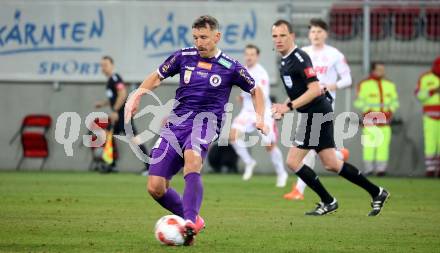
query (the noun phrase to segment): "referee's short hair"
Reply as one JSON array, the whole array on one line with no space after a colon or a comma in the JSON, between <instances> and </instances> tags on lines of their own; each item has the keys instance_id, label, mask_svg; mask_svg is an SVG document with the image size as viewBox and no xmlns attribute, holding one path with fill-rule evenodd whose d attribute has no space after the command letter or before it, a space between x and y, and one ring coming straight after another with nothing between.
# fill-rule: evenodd
<instances>
[{"instance_id":1,"label":"referee's short hair","mask_svg":"<svg viewBox=\"0 0 440 253\"><path fill-rule=\"evenodd\" d=\"M282 25L283 25L283 24L287 26L289 33L293 33L293 26L289 21L282 19L280 19L278 20L272 25L277 27Z\"/></svg>"},{"instance_id":2,"label":"referee's short hair","mask_svg":"<svg viewBox=\"0 0 440 253\"><path fill-rule=\"evenodd\" d=\"M319 27L326 31L328 31L328 26L327 24L323 19L319 18L312 18L309 23L308 29L309 27L309 29L313 27Z\"/></svg>"},{"instance_id":3,"label":"referee's short hair","mask_svg":"<svg viewBox=\"0 0 440 253\"><path fill-rule=\"evenodd\" d=\"M217 19L212 16L208 15L203 15L199 17L193 22L192 27L193 28L197 29L206 28L207 25L211 30L218 30L219 26Z\"/></svg>"},{"instance_id":4,"label":"referee's short hair","mask_svg":"<svg viewBox=\"0 0 440 253\"><path fill-rule=\"evenodd\" d=\"M102 60L107 60L112 64L114 64L114 61L112 57L107 55L106 55L102 57Z\"/></svg>"},{"instance_id":5,"label":"referee's short hair","mask_svg":"<svg viewBox=\"0 0 440 253\"><path fill-rule=\"evenodd\" d=\"M246 49L255 49L258 56L260 53L260 51L259 47L253 44L247 44L245 48Z\"/></svg>"}]
</instances>

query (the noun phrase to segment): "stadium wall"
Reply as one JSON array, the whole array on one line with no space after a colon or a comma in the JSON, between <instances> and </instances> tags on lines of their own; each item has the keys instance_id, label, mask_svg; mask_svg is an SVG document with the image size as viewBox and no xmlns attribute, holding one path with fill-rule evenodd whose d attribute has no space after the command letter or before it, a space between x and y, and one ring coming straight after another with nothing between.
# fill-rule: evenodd
<instances>
[{"instance_id":1,"label":"stadium wall","mask_svg":"<svg viewBox=\"0 0 440 253\"><path fill-rule=\"evenodd\" d=\"M48 132L50 155L44 170L87 170L91 156L90 149L82 145L82 135L87 134L84 120L88 113L96 110L92 107L97 99L105 99L105 83L86 84L82 83L61 83L58 91L49 83L0 82L0 117L2 122L0 126L0 169L6 170L15 168L21 154L19 140L9 146L9 140L18 129L24 116L30 113L48 113L54 118L53 128ZM421 115L421 108L413 94L414 89L419 75L430 67L419 65L387 65L387 76L397 84L401 106L396 116L403 120L403 125L394 127L390 158L390 174L399 175L422 175L424 170L423 157L423 139ZM63 146L54 140L55 121L64 112L76 112L81 116L82 122L78 140L73 145L74 156L70 157L66 156ZM127 144L118 141L121 158L119 167L123 171L136 171L142 168L141 163L132 152ZM362 152L359 133L354 137L343 142L350 149L351 153L350 161L362 167ZM257 159L258 163L257 172L266 173L273 173L272 166L266 156L263 147L258 146L253 148L251 152ZM165 102L172 98L177 85L166 83L157 90L157 95ZM22 165L22 169L29 170L38 168L41 160L35 159L26 159ZM363 78L361 64L351 65L353 77L356 83ZM337 98L336 113L343 111L345 107L345 91L340 91ZM272 87L272 94L276 96L279 101L285 98L284 88L278 83ZM234 103L233 115L237 115L239 107L236 103L235 96L239 94L239 89L234 89L229 101ZM135 122L140 132L150 123L148 117ZM142 102L144 106L153 102L146 99ZM282 147L283 153L286 154L288 148ZM354 85L351 90L353 96L355 92ZM151 148L153 142L146 145Z\"/></svg>"}]
</instances>

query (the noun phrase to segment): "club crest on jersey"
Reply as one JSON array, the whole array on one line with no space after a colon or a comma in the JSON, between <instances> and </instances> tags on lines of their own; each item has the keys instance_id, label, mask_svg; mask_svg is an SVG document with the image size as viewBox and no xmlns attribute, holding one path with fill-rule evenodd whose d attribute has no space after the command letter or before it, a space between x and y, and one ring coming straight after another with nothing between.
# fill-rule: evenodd
<instances>
[{"instance_id":1,"label":"club crest on jersey","mask_svg":"<svg viewBox=\"0 0 440 253\"><path fill-rule=\"evenodd\" d=\"M305 74L307 78L315 77L316 75L315 71L314 71L313 67L309 67L305 69L304 70Z\"/></svg>"},{"instance_id":2,"label":"club crest on jersey","mask_svg":"<svg viewBox=\"0 0 440 253\"><path fill-rule=\"evenodd\" d=\"M189 70L185 70L184 75L184 83L187 84L189 83L191 78L192 73L193 72Z\"/></svg>"},{"instance_id":3,"label":"club crest on jersey","mask_svg":"<svg viewBox=\"0 0 440 253\"><path fill-rule=\"evenodd\" d=\"M212 66L212 64L210 63L199 61L197 65L199 68L208 69L206 70L211 70Z\"/></svg>"},{"instance_id":4,"label":"club crest on jersey","mask_svg":"<svg viewBox=\"0 0 440 253\"><path fill-rule=\"evenodd\" d=\"M219 75L215 74L211 76L209 80L210 84L214 87L216 87L220 85L222 81L221 77Z\"/></svg>"}]
</instances>

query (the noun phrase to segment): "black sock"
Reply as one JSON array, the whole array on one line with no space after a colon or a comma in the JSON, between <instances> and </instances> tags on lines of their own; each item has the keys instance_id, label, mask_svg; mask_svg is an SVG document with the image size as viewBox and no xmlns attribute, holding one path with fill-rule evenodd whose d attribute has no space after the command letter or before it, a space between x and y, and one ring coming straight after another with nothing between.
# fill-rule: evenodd
<instances>
[{"instance_id":1,"label":"black sock","mask_svg":"<svg viewBox=\"0 0 440 253\"><path fill-rule=\"evenodd\" d=\"M149 153L146 148L143 144L140 144L139 147L144 154L148 156L149 154ZM145 163L144 166L145 164L144 170L147 170L148 172L149 168L149 163Z\"/></svg>"},{"instance_id":2,"label":"black sock","mask_svg":"<svg viewBox=\"0 0 440 253\"><path fill-rule=\"evenodd\" d=\"M330 195L321 183L317 175L311 168L306 165L303 165L300 170L297 171L296 174L299 177L314 191L318 194L321 199L321 201L327 204L332 203L334 198Z\"/></svg>"},{"instance_id":3,"label":"black sock","mask_svg":"<svg viewBox=\"0 0 440 253\"><path fill-rule=\"evenodd\" d=\"M349 181L361 187L367 191L373 197L379 196L378 195L380 191L380 188L371 182L364 176L361 173L357 168L352 165L348 163L344 163L339 175L343 177Z\"/></svg>"}]
</instances>

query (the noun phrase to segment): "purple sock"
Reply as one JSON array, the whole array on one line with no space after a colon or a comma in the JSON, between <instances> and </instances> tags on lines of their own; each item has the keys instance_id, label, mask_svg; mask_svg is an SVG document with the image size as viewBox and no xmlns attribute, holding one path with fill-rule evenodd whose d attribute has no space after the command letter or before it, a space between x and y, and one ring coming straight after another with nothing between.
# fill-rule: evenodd
<instances>
[{"instance_id":1,"label":"purple sock","mask_svg":"<svg viewBox=\"0 0 440 253\"><path fill-rule=\"evenodd\" d=\"M184 218L192 221L195 223L197 215L198 215L202 201L203 195L203 187L200 174L194 172L188 174L184 177L185 181L185 187L183 197L183 202Z\"/></svg>"},{"instance_id":2,"label":"purple sock","mask_svg":"<svg viewBox=\"0 0 440 253\"><path fill-rule=\"evenodd\" d=\"M184 216L182 201L180 196L174 189L170 188L168 188L167 192L159 199L156 200L160 205L174 214L179 216L183 218Z\"/></svg>"}]
</instances>

